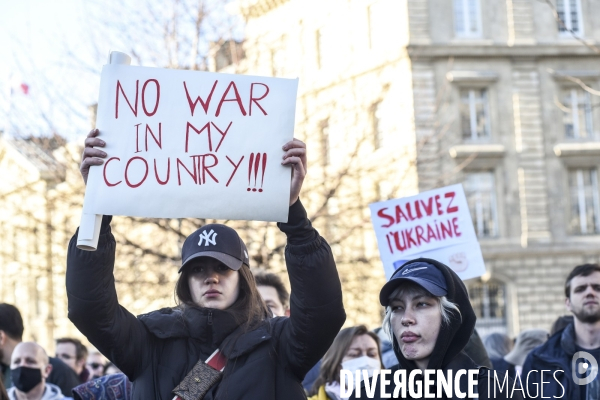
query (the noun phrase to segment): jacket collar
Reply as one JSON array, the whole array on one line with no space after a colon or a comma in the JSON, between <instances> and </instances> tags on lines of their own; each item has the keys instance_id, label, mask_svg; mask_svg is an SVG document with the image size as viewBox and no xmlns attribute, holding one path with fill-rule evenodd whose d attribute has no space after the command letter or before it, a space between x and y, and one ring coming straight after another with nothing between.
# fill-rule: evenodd
<instances>
[{"instance_id":1,"label":"jacket collar","mask_svg":"<svg viewBox=\"0 0 600 400\"><path fill-rule=\"evenodd\" d=\"M203 341L217 346L238 327L230 313L220 310L187 306L184 308L166 308L139 316L140 320L154 336L161 339L176 338L191 338Z\"/></svg>"},{"instance_id":2,"label":"jacket collar","mask_svg":"<svg viewBox=\"0 0 600 400\"><path fill-rule=\"evenodd\" d=\"M575 341L574 322L565 327L561 335L560 343L562 348L566 352L569 357L572 357L575 352L576 352Z\"/></svg>"},{"instance_id":3,"label":"jacket collar","mask_svg":"<svg viewBox=\"0 0 600 400\"><path fill-rule=\"evenodd\" d=\"M220 310L188 306L183 309L177 308L166 308L139 316L140 320L153 335L160 339L177 338L191 338L210 344L214 347L220 347L226 357L231 359L238 357L251 351L263 342L271 339L271 323L276 319L270 319L251 331L245 333L245 326L238 326L230 313Z\"/></svg>"}]
</instances>

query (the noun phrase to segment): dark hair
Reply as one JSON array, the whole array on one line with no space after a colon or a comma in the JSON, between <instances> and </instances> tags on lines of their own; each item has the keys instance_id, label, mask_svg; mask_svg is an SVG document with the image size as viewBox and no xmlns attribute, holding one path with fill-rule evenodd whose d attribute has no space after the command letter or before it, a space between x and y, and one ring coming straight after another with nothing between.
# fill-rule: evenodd
<instances>
[{"instance_id":1,"label":"dark hair","mask_svg":"<svg viewBox=\"0 0 600 400\"><path fill-rule=\"evenodd\" d=\"M253 329L263 321L270 317L271 313L262 299L257 289L254 277L248 266L242 263L242 267L238 270L239 274L239 292L237 300L228 308L225 311L231 314L238 325L245 325L245 331ZM189 287L189 282L190 268L185 268L180 275L175 288L175 292L176 300L181 308L185 311L185 306L196 306L192 298Z\"/></svg>"},{"instance_id":2,"label":"dark hair","mask_svg":"<svg viewBox=\"0 0 600 400\"><path fill-rule=\"evenodd\" d=\"M570 298L571 281L574 277L581 276L585 277L590 275L595 272L600 272L600 265L596 264L586 264L580 265L575 267L570 273L567 278L565 284L565 294L566 298Z\"/></svg>"},{"instance_id":3,"label":"dark hair","mask_svg":"<svg viewBox=\"0 0 600 400\"><path fill-rule=\"evenodd\" d=\"M558 317L554 322L551 327L550 334L550 336L554 335L555 333L564 329L567 325L571 324L574 320L574 316L572 315L565 315Z\"/></svg>"},{"instance_id":4,"label":"dark hair","mask_svg":"<svg viewBox=\"0 0 600 400\"><path fill-rule=\"evenodd\" d=\"M66 343L70 343L74 345L76 350L76 360L78 361L87 358L88 354L87 348L82 344L80 340L73 338L60 338L56 340L56 344Z\"/></svg>"},{"instance_id":5,"label":"dark hair","mask_svg":"<svg viewBox=\"0 0 600 400\"><path fill-rule=\"evenodd\" d=\"M14 340L21 341L23 335L24 329L23 320L21 315L18 309L14 306L10 304L6 303L0 303L0 330L4 331L8 336Z\"/></svg>"},{"instance_id":6,"label":"dark hair","mask_svg":"<svg viewBox=\"0 0 600 400\"><path fill-rule=\"evenodd\" d=\"M0 400L10 400L9 398L3 382L3 379L0 379ZM8 370L7 372L9 372ZM0 376L1 378L1 374Z\"/></svg>"},{"instance_id":7,"label":"dark hair","mask_svg":"<svg viewBox=\"0 0 600 400\"><path fill-rule=\"evenodd\" d=\"M289 293L286 288L281 278L277 275L273 273L262 271L257 271L254 275L257 286L266 286L273 287L277 291L278 297L281 303L285 307L287 307L289 303Z\"/></svg>"},{"instance_id":8,"label":"dark hair","mask_svg":"<svg viewBox=\"0 0 600 400\"><path fill-rule=\"evenodd\" d=\"M376 333L369 331L363 324L358 326L350 327L343 329L338 333L331 346L323 357L322 362L318 376L309 392L309 396L314 396L318 391L321 386L334 381L339 381L342 361L351 345L354 338L363 335L368 335L376 341L380 364L383 365L381 358L380 340Z\"/></svg>"}]
</instances>

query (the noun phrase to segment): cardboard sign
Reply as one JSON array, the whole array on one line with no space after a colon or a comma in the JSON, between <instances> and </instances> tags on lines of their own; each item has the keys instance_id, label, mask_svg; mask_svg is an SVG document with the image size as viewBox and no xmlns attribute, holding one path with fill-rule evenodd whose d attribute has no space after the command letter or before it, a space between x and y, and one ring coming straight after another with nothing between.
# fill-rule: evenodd
<instances>
[{"instance_id":1,"label":"cardboard sign","mask_svg":"<svg viewBox=\"0 0 600 400\"><path fill-rule=\"evenodd\" d=\"M389 279L395 270L407 261L421 257L434 259L451 267L462 280L480 276L486 273L483 258L473 225L462 185L458 184L422 193L416 196L395 199L370 205L372 222L376 233L380 255L384 265L386 276Z\"/></svg>"},{"instance_id":2,"label":"cardboard sign","mask_svg":"<svg viewBox=\"0 0 600 400\"><path fill-rule=\"evenodd\" d=\"M115 65L105 65L102 72L97 121L100 137L107 144L103 149L107 154L104 165L91 168L85 195L84 213L169 218L189 217L287 222L291 173L289 168L281 165L283 153L282 146L293 138L297 80Z\"/></svg>"}]
</instances>

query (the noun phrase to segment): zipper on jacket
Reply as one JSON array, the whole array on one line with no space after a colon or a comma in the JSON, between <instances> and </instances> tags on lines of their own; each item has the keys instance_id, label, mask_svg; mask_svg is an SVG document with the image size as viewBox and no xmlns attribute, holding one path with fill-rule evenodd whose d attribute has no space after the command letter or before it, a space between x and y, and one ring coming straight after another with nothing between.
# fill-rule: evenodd
<instances>
[{"instance_id":1,"label":"zipper on jacket","mask_svg":"<svg viewBox=\"0 0 600 400\"><path fill-rule=\"evenodd\" d=\"M209 311L208 316L208 325L212 325L213 324L212 311Z\"/></svg>"}]
</instances>

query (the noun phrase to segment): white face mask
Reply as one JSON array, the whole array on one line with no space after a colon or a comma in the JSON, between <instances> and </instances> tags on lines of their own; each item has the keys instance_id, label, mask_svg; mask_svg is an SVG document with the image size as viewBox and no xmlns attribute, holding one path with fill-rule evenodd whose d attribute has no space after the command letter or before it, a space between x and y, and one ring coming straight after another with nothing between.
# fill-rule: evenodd
<instances>
[{"instance_id":1,"label":"white face mask","mask_svg":"<svg viewBox=\"0 0 600 400\"><path fill-rule=\"evenodd\" d=\"M342 369L352 371L353 376L357 376L355 374L357 370L368 370L368 376L371 377L374 371L381 369L381 365L379 359L372 358L367 356L363 356L361 357L342 362ZM363 379L363 373L361 373L360 378Z\"/></svg>"}]
</instances>

